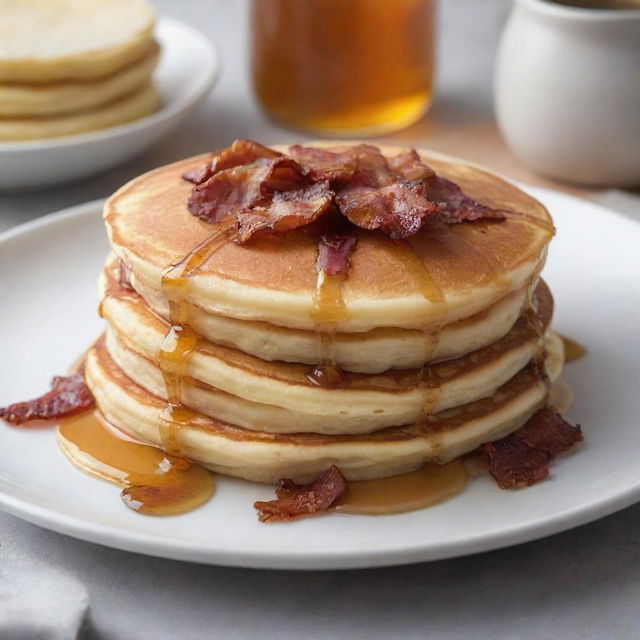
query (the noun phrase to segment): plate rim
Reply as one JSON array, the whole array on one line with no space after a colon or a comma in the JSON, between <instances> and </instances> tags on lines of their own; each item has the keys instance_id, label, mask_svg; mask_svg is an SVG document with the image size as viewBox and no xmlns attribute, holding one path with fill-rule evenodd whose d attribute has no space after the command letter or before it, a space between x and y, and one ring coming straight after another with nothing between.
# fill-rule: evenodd
<instances>
[{"instance_id":1,"label":"plate rim","mask_svg":"<svg viewBox=\"0 0 640 640\"><path fill-rule=\"evenodd\" d=\"M201 74L190 93L178 97L155 112L132 121L102 129L71 135L33 140L0 142L0 155L22 152L55 150L78 145L97 143L109 138L123 137L132 132L151 128L177 114L194 107L206 97L220 76L221 68L221 57L215 44L194 27L177 19L162 16L157 22L156 30L167 27L181 31L191 39L199 42L208 52L209 56L199 68ZM163 63L161 58L158 67Z\"/></svg>"},{"instance_id":2,"label":"plate rim","mask_svg":"<svg viewBox=\"0 0 640 640\"><path fill-rule=\"evenodd\" d=\"M419 544L395 549L367 549L362 551L326 549L315 549L311 552L249 547L232 551L204 545L200 542L97 523L29 502L5 491L5 484L0 474L0 509L38 526L79 539L118 549L171 559L224 566L269 569L302 570L332 570L383 567L451 558L503 548L542 538L580 526L611 514L640 501L640 481L608 496L604 496L595 501L560 511L544 519L523 525L515 524L490 534L467 535L427 546ZM0 234L0 245L4 245L16 238L65 221L70 218L98 215L105 199L101 198L70 207L15 226ZM613 214L627 224L638 224L624 214L584 199L543 187L526 186L536 197L548 193L594 209L605 215Z\"/></svg>"}]
</instances>

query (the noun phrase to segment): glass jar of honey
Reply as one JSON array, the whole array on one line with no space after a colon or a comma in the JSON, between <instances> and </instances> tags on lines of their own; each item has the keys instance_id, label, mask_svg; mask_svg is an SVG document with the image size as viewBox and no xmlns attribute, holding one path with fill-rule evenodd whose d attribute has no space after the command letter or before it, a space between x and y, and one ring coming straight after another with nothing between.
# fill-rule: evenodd
<instances>
[{"instance_id":1,"label":"glass jar of honey","mask_svg":"<svg viewBox=\"0 0 640 640\"><path fill-rule=\"evenodd\" d=\"M253 84L257 98L268 115L285 125L335 135L371 135L400 129L418 120L431 104L433 83L434 33L435 0L252 0L251 21L251 53Z\"/></svg>"}]
</instances>

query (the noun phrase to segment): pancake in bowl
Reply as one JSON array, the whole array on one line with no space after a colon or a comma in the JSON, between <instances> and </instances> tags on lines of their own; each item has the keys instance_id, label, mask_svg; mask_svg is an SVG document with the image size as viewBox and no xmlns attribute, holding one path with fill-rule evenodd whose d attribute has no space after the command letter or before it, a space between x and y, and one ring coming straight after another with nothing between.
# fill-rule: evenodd
<instances>
[{"instance_id":1,"label":"pancake in bowl","mask_svg":"<svg viewBox=\"0 0 640 640\"><path fill-rule=\"evenodd\" d=\"M154 41L140 60L136 60L114 73L99 78L71 81L59 81L43 83L0 83L0 118L18 117L45 117L91 110L134 92L149 82L158 62L160 51L159 45Z\"/></svg>"},{"instance_id":2,"label":"pancake in bowl","mask_svg":"<svg viewBox=\"0 0 640 640\"><path fill-rule=\"evenodd\" d=\"M0 118L0 140L9 141L35 140L79 134L124 124L150 114L157 110L160 104L160 97L153 85L149 83L133 93L91 110L45 118L26 117L16 118Z\"/></svg>"},{"instance_id":3,"label":"pancake in bowl","mask_svg":"<svg viewBox=\"0 0 640 640\"><path fill-rule=\"evenodd\" d=\"M149 4L141 0L0 0L0 82L48 82L100 78L110 74L141 58L150 50L155 19L153 10Z\"/></svg>"}]
</instances>

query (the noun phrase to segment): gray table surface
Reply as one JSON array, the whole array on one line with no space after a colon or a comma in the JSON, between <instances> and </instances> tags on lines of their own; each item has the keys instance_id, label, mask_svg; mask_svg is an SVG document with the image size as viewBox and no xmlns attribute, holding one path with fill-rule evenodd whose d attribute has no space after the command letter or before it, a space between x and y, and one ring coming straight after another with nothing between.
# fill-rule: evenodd
<instances>
[{"instance_id":1,"label":"gray table surface","mask_svg":"<svg viewBox=\"0 0 640 640\"><path fill-rule=\"evenodd\" d=\"M341 572L305 572L259 571L202 566L147 557L96 546L35 527L6 514L0 514L0 570L3 558L28 557L32 563L62 568L86 584L91 600L90 638L129 640L156 638L277 638L281 639L372 638L640 638L640 505L578 529L517 547L464 558L396 568ZM245 4L244 0L155 0L159 12L191 23L212 37L224 59L223 77L204 106L178 131L132 162L83 183L40 192L0 196L0 231L52 211L107 195L128 179L151 167L227 143L235 137L254 137L266 142L295 140L301 136L270 124L255 106L247 79ZM491 116L491 69L497 39L510 2L506 0L445 0L442 4L438 99L430 116L462 122ZM418 145L424 141L418 127L391 138Z\"/></svg>"}]
</instances>

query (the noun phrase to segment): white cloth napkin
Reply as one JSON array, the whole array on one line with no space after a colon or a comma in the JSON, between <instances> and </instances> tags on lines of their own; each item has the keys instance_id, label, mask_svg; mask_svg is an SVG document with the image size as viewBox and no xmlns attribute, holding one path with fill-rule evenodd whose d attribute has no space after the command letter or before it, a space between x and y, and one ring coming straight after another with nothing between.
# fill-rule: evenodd
<instances>
[{"instance_id":1,"label":"white cloth napkin","mask_svg":"<svg viewBox=\"0 0 640 640\"><path fill-rule=\"evenodd\" d=\"M81 638L89 607L89 597L85 586L71 575L57 567L43 565L41 558L34 562L24 555L15 555L15 549L9 558L5 552L0 555L0 639L5 640L75 640Z\"/></svg>"}]
</instances>

